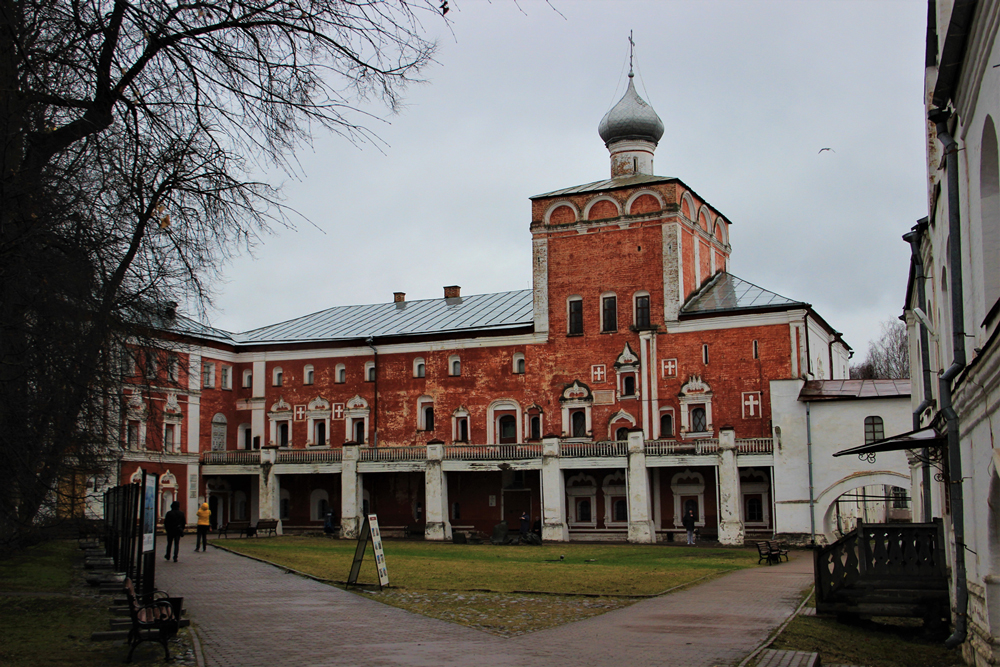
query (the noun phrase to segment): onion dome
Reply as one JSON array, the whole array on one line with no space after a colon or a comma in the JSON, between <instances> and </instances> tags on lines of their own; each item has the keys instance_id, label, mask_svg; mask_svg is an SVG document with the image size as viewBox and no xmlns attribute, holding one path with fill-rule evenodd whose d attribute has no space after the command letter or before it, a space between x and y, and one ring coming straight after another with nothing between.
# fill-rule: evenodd
<instances>
[{"instance_id":1,"label":"onion dome","mask_svg":"<svg viewBox=\"0 0 1000 667\"><path fill-rule=\"evenodd\" d=\"M633 81L635 75L630 71L627 91L622 98L601 120L598 128L599 134L606 145L625 140L635 140L648 141L656 144L665 132L663 122L649 104L644 101L636 92Z\"/></svg>"}]
</instances>

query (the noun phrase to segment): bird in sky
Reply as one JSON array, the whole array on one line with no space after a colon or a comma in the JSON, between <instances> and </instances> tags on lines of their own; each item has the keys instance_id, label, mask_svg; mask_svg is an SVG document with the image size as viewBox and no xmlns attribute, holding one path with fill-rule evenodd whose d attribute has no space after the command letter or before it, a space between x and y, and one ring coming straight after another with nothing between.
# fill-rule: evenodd
<instances>
[{"instance_id":1,"label":"bird in sky","mask_svg":"<svg viewBox=\"0 0 1000 667\"><path fill-rule=\"evenodd\" d=\"M835 152L832 148L826 147L819 149L818 153L821 153L825 151L830 151L835 153L836 151Z\"/></svg>"}]
</instances>

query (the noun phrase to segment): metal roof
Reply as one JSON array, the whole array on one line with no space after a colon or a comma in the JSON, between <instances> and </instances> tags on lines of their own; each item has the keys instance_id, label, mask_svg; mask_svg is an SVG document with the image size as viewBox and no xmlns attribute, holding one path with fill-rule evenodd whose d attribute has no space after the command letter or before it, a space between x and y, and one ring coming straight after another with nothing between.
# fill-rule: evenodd
<instances>
[{"instance_id":1,"label":"metal roof","mask_svg":"<svg viewBox=\"0 0 1000 667\"><path fill-rule=\"evenodd\" d=\"M533 324L533 290L522 290L462 297L350 306L339 306L291 320L234 335L237 344L257 344L279 342L325 341L364 338L371 336L401 336L528 326Z\"/></svg>"},{"instance_id":2,"label":"metal roof","mask_svg":"<svg viewBox=\"0 0 1000 667\"><path fill-rule=\"evenodd\" d=\"M598 130L601 137L607 145L619 141L633 139L649 141L655 145L661 138L664 132L664 124L652 107L639 96L635 88L633 75L630 71L627 90L621 99L600 121Z\"/></svg>"},{"instance_id":3,"label":"metal roof","mask_svg":"<svg viewBox=\"0 0 1000 667\"><path fill-rule=\"evenodd\" d=\"M906 397L911 395L911 384L909 379L868 379L866 380L817 380L807 381L799 393L798 400L804 401L843 400Z\"/></svg>"},{"instance_id":4,"label":"metal roof","mask_svg":"<svg viewBox=\"0 0 1000 667\"><path fill-rule=\"evenodd\" d=\"M792 307L810 307L806 303L793 300L766 290L726 272L720 272L690 297L681 310L681 314L695 314L787 306Z\"/></svg>"},{"instance_id":5,"label":"metal roof","mask_svg":"<svg viewBox=\"0 0 1000 667\"><path fill-rule=\"evenodd\" d=\"M942 447L947 445L947 437L940 434L933 428L924 428L857 446L839 451L833 454L834 457L856 454L860 455L873 454L880 452L918 449L926 447Z\"/></svg>"},{"instance_id":6,"label":"metal roof","mask_svg":"<svg viewBox=\"0 0 1000 667\"><path fill-rule=\"evenodd\" d=\"M607 190L638 185L677 181L677 177L667 177L644 174L639 174L631 176L608 179L589 183L533 196L529 199L537 199L556 196L562 196Z\"/></svg>"}]
</instances>

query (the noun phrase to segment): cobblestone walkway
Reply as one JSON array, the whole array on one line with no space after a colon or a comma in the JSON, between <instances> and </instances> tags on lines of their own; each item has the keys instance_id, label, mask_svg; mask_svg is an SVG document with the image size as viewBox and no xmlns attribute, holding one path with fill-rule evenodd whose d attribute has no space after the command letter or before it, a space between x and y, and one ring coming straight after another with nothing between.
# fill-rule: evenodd
<instances>
[{"instance_id":1,"label":"cobblestone walkway","mask_svg":"<svg viewBox=\"0 0 1000 667\"><path fill-rule=\"evenodd\" d=\"M462 626L420 616L214 548L205 553L192 553L193 539L183 539L180 563L158 561L157 586L185 599L185 605L200 638L207 666L315 667L336 665L433 667L454 665L604 667L628 667L632 665L667 665L673 667L709 667L736 664L762 642L795 609L802 591L811 584L812 560L802 556L782 565L742 570L698 586L575 623L505 640Z\"/></svg>"}]
</instances>

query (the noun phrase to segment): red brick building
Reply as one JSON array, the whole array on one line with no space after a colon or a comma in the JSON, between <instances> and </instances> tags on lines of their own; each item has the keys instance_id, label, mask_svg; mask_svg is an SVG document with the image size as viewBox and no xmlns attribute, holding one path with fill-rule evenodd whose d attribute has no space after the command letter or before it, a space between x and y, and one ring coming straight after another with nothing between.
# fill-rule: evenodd
<instances>
[{"instance_id":1,"label":"red brick building","mask_svg":"<svg viewBox=\"0 0 1000 667\"><path fill-rule=\"evenodd\" d=\"M456 529L489 530L503 518L512 524L526 510L548 539L664 539L680 529L681 509L692 508L703 531L733 543L746 530L773 530L773 466L769 380L793 378L846 378L850 348L808 304L776 295L729 273L729 220L679 178L653 176L653 154L664 128L656 113L639 97L630 81L627 93L601 122L599 131L611 155L611 178L531 198L532 290L464 297L457 286L445 287L442 299L409 301L399 292L391 303L338 307L239 335L176 319L174 352L153 357L129 396L121 476L127 482L139 467L161 474L164 510L177 497L190 515L203 498L212 503L215 521L279 517L285 527L318 527L331 511L345 536L354 534L364 510L378 513L381 524L445 540Z\"/></svg>"}]
</instances>

